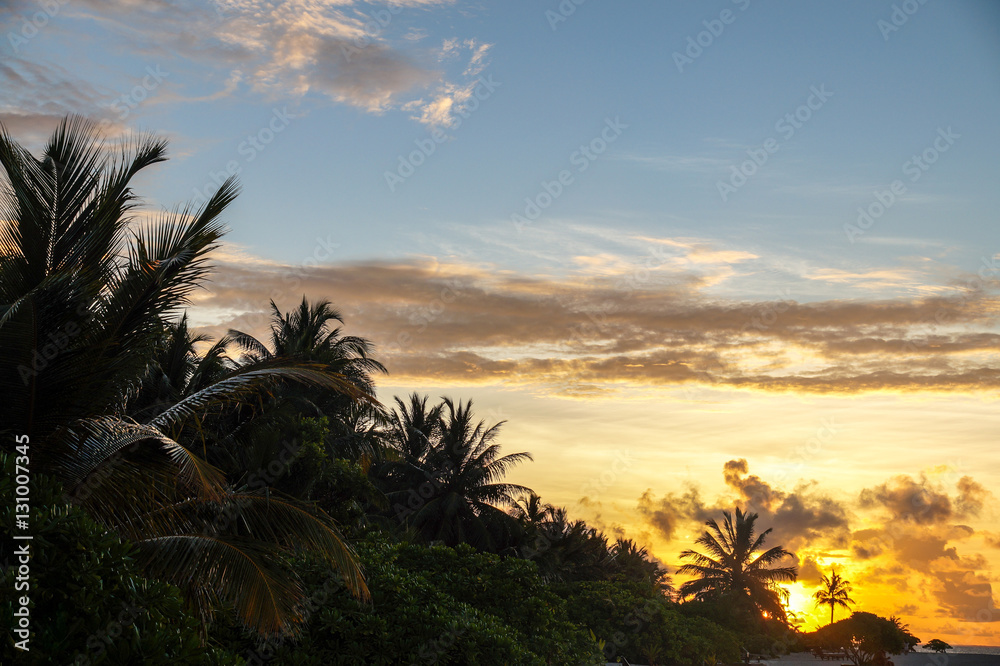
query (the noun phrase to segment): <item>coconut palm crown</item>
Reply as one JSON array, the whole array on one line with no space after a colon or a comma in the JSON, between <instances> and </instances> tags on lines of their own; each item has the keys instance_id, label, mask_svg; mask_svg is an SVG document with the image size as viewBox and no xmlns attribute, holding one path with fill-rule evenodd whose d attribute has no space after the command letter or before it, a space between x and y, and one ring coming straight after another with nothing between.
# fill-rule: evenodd
<instances>
[{"instance_id":1,"label":"coconut palm crown","mask_svg":"<svg viewBox=\"0 0 1000 666\"><path fill-rule=\"evenodd\" d=\"M821 588L813 595L817 605L829 605L831 615L830 624L834 622L834 610L838 606L849 610L851 604L856 603L848 596L852 590L851 583L842 577L831 567L831 576L821 575Z\"/></svg>"},{"instance_id":2,"label":"coconut palm crown","mask_svg":"<svg viewBox=\"0 0 1000 666\"><path fill-rule=\"evenodd\" d=\"M729 598L761 615L783 620L786 616L782 601L783 595L779 583L795 581L798 572L794 566L772 566L793 554L778 545L762 552L764 543L772 528L756 534L755 523L759 515L755 513L744 513L737 506L734 515L724 511L722 527L714 519L705 523L708 528L695 542L706 549L707 555L690 549L683 551L680 558L692 561L680 568L677 573L696 576L680 587L681 596L704 600Z\"/></svg>"}]
</instances>

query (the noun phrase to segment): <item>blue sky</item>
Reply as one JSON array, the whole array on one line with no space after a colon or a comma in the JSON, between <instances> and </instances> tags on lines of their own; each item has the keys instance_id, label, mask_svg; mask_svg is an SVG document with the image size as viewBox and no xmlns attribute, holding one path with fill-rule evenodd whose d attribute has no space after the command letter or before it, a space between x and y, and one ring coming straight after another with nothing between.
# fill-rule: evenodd
<instances>
[{"instance_id":1,"label":"blue sky","mask_svg":"<svg viewBox=\"0 0 1000 666\"><path fill-rule=\"evenodd\" d=\"M377 112L332 100L315 82L305 94L277 85L255 92L245 62L219 57L220 43L200 54L141 13L115 15L69 2L17 55L35 64L46 64L66 86L90 84L95 111L129 90L153 66L169 74L124 121L172 136L176 160L159 171L149 192L165 206L190 197L194 184L204 189L231 159L239 161L245 193L235 208L232 239L256 253L292 263L310 250L310 236L336 232L344 259L454 250L480 253L473 231L506 237L511 215L564 167L575 149L597 135L606 118L619 118L629 129L538 221L567 220L655 235L698 237L753 247L837 250L829 261L877 266L895 263L917 239L946 245L949 263L970 270L993 240L989 223L999 195L988 186L1000 138L995 119L1000 93L996 8L987 3L925 3L885 40L877 21L892 21L892 3L611 3L589 0L552 28L545 11L558 12L558 3L434 3L389 14L380 3L344 3L340 8L351 18L391 16L387 27L368 32L410 65L416 82L424 73L461 83L469 51L442 59L440 45L450 38L488 46L481 73L500 85L450 135L393 193L384 180L432 129L397 107L434 91L417 83ZM938 129L949 127L962 137L867 235L879 244L845 245L844 222L901 174L901 164L932 145ZM780 149L728 202L721 201L716 184L770 136L779 139ZM824 86L833 96L787 141L774 125L807 101L812 86ZM267 125L276 107L297 116L251 163L238 146ZM680 72L674 57L726 10L733 21ZM502 264L539 269L525 253L511 250L495 257ZM218 95L235 70L244 77L234 90L208 102L178 100ZM237 12L223 8L220 19L207 7L204 15L191 14L193 24L225 20ZM514 244L537 243L560 255L559 240L514 238ZM64 102L52 91L46 110ZM912 244L894 246L887 241L899 236Z\"/></svg>"},{"instance_id":2,"label":"blue sky","mask_svg":"<svg viewBox=\"0 0 1000 666\"><path fill-rule=\"evenodd\" d=\"M696 532L699 516L739 501L759 511L798 556L801 575L792 600L806 616L820 566L844 565L871 609L911 617L911 625L955 643L1000 643L992 584L1000 581L1000 506L988 488L1000 487L1000 455L996 451L1000 296L997 160L1000 155L1000 4L983 1L679 2L401 0L389 4L345 0L15 0L0 7L0 123L35 150L65 113L80 113L102 123L110 141L138 129L169 138L172 160L142 175L137 185L149 204L139 218L213 190L217 174L237 167L244 192L226 214L231 228L214 280L192 306L192 319L216 336L230 327L262 331L269 297L287 311L300 297L329 298L344 312L348 331L373 340L392 374L380 382L380 398L410 390L474 398L486 419L508 420L503 441L536 457L512 477L613 534L625 528L671 565ZM910 498L930 495L955 508L949 515L916 525L874 556L866 543L889 530ZM917 610L892 601L908 589L922 590ZM618 455L629 460L620 474L603 475ZM875 216L857 229L859 206ZM970 621L985 607L991 621Z\"/></svg>"}]
</instances>

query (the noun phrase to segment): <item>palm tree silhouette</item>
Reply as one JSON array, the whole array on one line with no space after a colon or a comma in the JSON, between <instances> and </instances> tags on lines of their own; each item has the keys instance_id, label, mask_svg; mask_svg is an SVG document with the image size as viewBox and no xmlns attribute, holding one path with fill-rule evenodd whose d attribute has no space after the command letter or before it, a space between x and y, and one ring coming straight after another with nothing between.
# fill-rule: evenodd
<instances>
[{"instance_id":1,"label":"palm tree silhouette","mask_svg":"<svg viewBox=\"0 0 1000 666\"><path fill-rule=\"evenodd\" d=\"M681 596L704 600L731 598L738 604L762 614L784 621L786 616L782 601L783 588L778 587L778 582L791 582L797 578L796 567L772 567L771 565L793 554L778 545L758 555L771 528L755 536L755 521L759 518L757 513L743 513L738 506L734 516L728 512L723 512L724 519L722 528L714 519L705 523L708 528L695 542L708 550L707 555L689 549L681 553L681 559L692 559L693 563L685 564L678 570L677 574L693 574L697 577L684 583L680 590Z\"/></svg>"},{"instance_id":2,"label":"palm tree silhouette","mask_svg":"<svg viewBox=\"0 0 1000 666\"><path fill-rule=\"evenodd\" d=\"M141 135L114 154L105 149L95 124L74 116L61 121L38 159L12 139L0 124L0 165L7 176L0 189L0 249L0 413L0 449L11 449L15 433L30 436L33 468L60 480L70 500L84 507L96 521L136 544L145 573L180 586L206 626L213 608L232 605L245 623L265 634L291 632L302 616L297 606L306 596L296 575L284 563L286 554L300 548L316 549L341 571L348 589L364 597L368 592L355 557L324 512L262 492L234 493L219 472L174 437L190 430L189 424L207 411L244 402L279 380L293 380L359 398L363 394L344 376L315 365L278 361L217 373L220 355L192 369L185 345L190 339L183 321L174 327L176 350L164 345L164 332L211 270L207 258L225 232L219 218L239 192L234 179L227 180L202 207L164 212L150 225L136 226L130 214L138 202L130 183L141 170L166 159L164 141ZM150 383L149 364L159 357L163 391L156 391L156 408L142 413L135 400Z\"/></svg>"},{"instance_id":3,"label":"palm tree silhouette","mask_svg":"<svg viewBox=\"0 0 1000 666\"><path fill-rule=\"evenodd\" d=\"M343 336L341 326L331 326L331 322L343 323L343 316L325 299L311 305L304 296L297 309L285 314L271 300L272 320L270 328L270 349L253 335L237 330L230 330L229 335L244 351L243 363L251 365L262 363L278 358L299 358L324 364L348 378L362 391L370 394L375 390L371 374L388 372L382 364L371 357L373 346L367 339L356 336Z\"/></svg>"},{"instance_id":4,"label":"palm tree silhouette","mask_svg":"<svg viewBox=\"0 0 1000 666\"><path fill-rule=\"evenodd\" d=\"M378 470L387 486L386 493L397 515L403 518L405 525L416 530L425 540L454 545L464 542L485 550L500 550L509 542L517 528L517 521L503 509L515 505L519 496L531 492L523 486L504 482L503 478L512 466L532 457L525 452L502 455L496 440L503 422L488 427L484 421L474 419L471 400L464 404L445 397L439 406L428 408L426 399L413 395L408 405L397 398L397 413L391 417L390 441L397 455Z\"/></svg>"},{"instance_id":5,"label":"palm tree silhouette","mask_svg":"<svg viewBox=\"0 0 1000 666\"><path fill-rule=\"evenodd\" d=\"M341 392L316 390L306 386L285 386L258 410L244 410L241 419L232 424L234 436L226 438L221 457L270 459L284 440L297 437L297 416L329 417L331 432L325 443L327 453L334 457L355 460L370 460L381 446L375 429L384 421L384 410L373 400L358 401ZM387 374L386 367L372 357L374 346L365 338L342 334L343 316L326 300L311 303L303 296L299 306L283 314L272 299L269 346L248 333L231 329L227 335L242 352L238 363L244 368L267 367L277 362L315 363L325 371L342 377L363 395L373 395L375 390L374 373ZM252 436L261 430L269 430L273 441L268 445L266 436L256 436L256 443L241 435L244 428Z\"/></svg>"},{"instance_id":6,"label":"palm tree silhouette","mask_svg":"<svg viewBox=\"0 0 1000 666\"><path fill-rule=\"evenodd\" d=\"M831 613L830 625L834 620L835 607L840 606L849 610L849 605L856 602L848 596L852 590L850 582L844 579L831 566L831 573L829 577L824 574L821 578L821 588L813 595L817 605L829 605Z\"/></svg>"}]
</instances>

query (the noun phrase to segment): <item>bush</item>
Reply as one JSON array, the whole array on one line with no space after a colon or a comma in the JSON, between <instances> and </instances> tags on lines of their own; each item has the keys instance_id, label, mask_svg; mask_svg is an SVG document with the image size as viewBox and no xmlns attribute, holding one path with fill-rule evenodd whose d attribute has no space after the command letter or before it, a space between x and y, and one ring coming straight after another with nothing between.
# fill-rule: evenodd
<instances>
[{"instance_id":1,"label":"bush","mask_svg":"<svg viewBox=\"0 0 1000 666\"><path fill-rule=\"evenodd\" d=\"M933 651L936 653L945 653L949 649L953 649L951 645L940 639L932 639L926 643L923 647Z\"/></svg>"},{"instance_id":2,"label":"bush","mask_svg":"<svg viewBox=\"0 0 1000 666\"><path fill-rule=\"evenodd\" d=\"M821 647L827 649L835 649L844 648L854 663L860 666L884 661L887 654L899 654L908 650L920 641L905 630L898 620L884 618L871 613L858 611L847 618L821 628L806 637L810 647Z\"/></svg>"},{"instance_id":3,"label":"bush","mask_svg":"<svg viewBox=\"0 0 1000 666\"><path fill-rule=\"evenodd\" d=\"M4 643L0 662L24 664L238 664L243 662L220 649L200 647L198 622L185 611L180 591L171 585L142 578L134 565L134 548L97 524L81 509L64 503L59 483L42 475L31 475L29 525L33 540L15 542L9 530L14 524L14 457L0 452L4 472L0 482L0 536L4 543L30 543L30 589L14 592L19 561L4 562L3 578L3 620L6 626L15 628L14 613L19 604L7 594L30 597L30 652L15 649L16 636L9 634Z\"/></svg>"},{"instance_id":4,"label":"bush","mask_svg":"<svg viewBox=\"0 0 1000 666\"><path fill-rule=\"evenodd\" d=\"M467 547L452 548L389 543L374 535L357 546L372 596L371 603L364 604L347 595L325 563L307 556L297 567L312 595L312 604L305 609L309 619L297 641L265 643L246 655L249 664L267 663L296 666L317 666L342 663L391 664L582 664L599 662L598 650L585 631L568 623L562 601L547 591L532 563L478 553Z\"/></svg>"},{"instance_id":5,"label":"bush","mask_svg":"<svg viewBox=\"0 0 1000 666\"><path fill-rule=\"evenodd\" d=\"M680 612L680 607L663 596L654 585L635 581L614 580L559 584L555 587L566 600L571 619L593 632L598 639L604 641L604 655L609 661L622 656L631 661L654 663L701 664L713 658L726 661L739 661L739 642L735 634L704 618L687 616Z\"/></svg>"}]
</instances>

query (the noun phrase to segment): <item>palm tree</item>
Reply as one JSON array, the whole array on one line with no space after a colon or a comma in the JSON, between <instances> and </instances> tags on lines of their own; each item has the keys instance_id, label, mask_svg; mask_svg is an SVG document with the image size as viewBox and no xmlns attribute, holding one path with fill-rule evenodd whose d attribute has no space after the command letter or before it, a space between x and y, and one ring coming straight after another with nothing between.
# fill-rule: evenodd
<instances>
[{"instance_id":1,"label":"palm tree","mask_svg":"<svg viewBox=\"0 0 1000 666\"><path fill-rule=\"evenodd\" d=\"M234 606L245 623L263 633L291 633L302 616L297 606L305 595L294 573L284 565L286 554L300 548L317 549L340 571L349 589L364 597L368 592L355 557L325 513L261 490L234 494L220 473L178 440L206 411L240 403L281 381L291 380L361 398L364 394L344 376L319 365L274 360L217 374L219 353L198 372L183 349L185 321L173 326L177 349L164 345L164 332L211 269L206 259L225 231L218 218L238 193L231 178L202 207L163 212L152 224L137 226L130 214L139 201L129 185L138 172L165 159L165 142L141 135L115 153L106 150L93 123L71 116L60 123L38 159L14 141L0 124L0 164L6 177L0 186L0 274L0 449L11 450L15 434L30 437L33 469L58 478L69 499L83 506L97 521L137 545L140 563L149 575L179 585L205 625L215 607ZM160 363L157 371L167 380L155 409L143 412L135 400L151 384L150 365L170 356L178 364Z\"/></svg>"},{"instance_id":2,"label":"palm tree","mask_svg":"<svg viewBox=\"0 0 1000 666\"><path fill-rule=\"evenodd\" d=\"M840 606L848 610L851 604L856 603L848 596L852 590L850 582L844 579L831 567L831 576L822 575L821 582L822 587L813 595L817 605L829 605L831 613L830 625L834 620L835 607Z\"/></svg>"},{"instance_id":3,"label":"palm tree","mask_svg":"<svg viewBox=\"0 0 1000 666\"><path fill-rule=\"evenodd\" d=\"M232 342L228 336L224 336L199 355L197 345L212 342L208 335L195 335L190 331L186 312L177 323L166 322L152 359L141 382L138 394L128 402L128 414L139 421L150 419L183 398L194 394L221 380L237 368L236 364L228 357L227 348Z\"/></svg>"},{"instance_id":4,"label":"palm tree","mask_svg":"<svg viewBox=\"0 0 1000 666\"><path fill-rule=\"evenodd\" d=\"M671 593L672 589L667 571L650 554L645 547L640 547L630 539L619 539L608 549L612 557L610 570L614 574L621 575L631 580L640 580L649 582L655 585L665 592Z\"/></svg>"},{"instance_id":5,"label":"palm tree","mask_svg":"<svg viewBox=\"0 0 1000 666\"><path fill-rule=\"evenodd\" d=\"M332 323L343 324L343 317L326 299L312 304L304 296L298 307L285 314L271 301L272 318L270 327L269 346L248 333L231 329L227 335L242 351L240 365L251 368L272 363L277 359L321 364L326 370L344 377L359 391L371 396L375 389L373 374L387 372L384 366L372 357L374 347L366 338L342 335L342 327ZM272 430L278 429L277 442L295 436L297 416L327 417L331 422L331 433L325 444L328 453L335 457L355 460L372 458L380 445L375 428L385 419L382 409L373 402L359 403L340 392L332 391L317 392L305 387L288 386L268 403L267 409L244 414L245 418L260 416L259 411L270 412ZM246 449L249 443L230 437L229 450ZM274 423L283 416L285 421L284 425ZM268 447L264 445L264 455L269 455Z\"/></svg>"},{"instance_id":6,"label":"palm tree","mask_svg":"<svg viewBox=\"0 0 1000 666\"><path fill-rule=\"evenodd\" d=\"M498 550L511 541L517 526L516 520L503 509L513 506L519 496L531 492L526 487L504 482L503 478L511 467L532 457L526 452L500 455L500 447L495 441L503 422L487 427L484 421L474 421L471 400L463 405L445 397L440 405L428 409L426 399L413 395L408 406L397 398L398 411L391 418L390 440L398 456L380 469L393 510L406 526L415 529L426 541L440 541L448 545L467 543L486 550Z\"/></svg>"},{"instance_id":7,"label":"palm tree","mask_svg":"<svg viewBox=\"0 0 1000 666\"><path fill-rule=\"evenodd\" d=\"M326 299L310 305L305 295L297 309L285 314L271 300L272 320L270 328L270 349L258 339L247 333L231 329L228 334L244 351L243 363L250 365L264 363L278 357L299 358L324 364L348 378L361 390L369 394L374 391L373 373L387 373L386 368L371 357L373 346L367 339L355 336L343 336L341 327L331 327L331 322L343 323L343 317Z\"/></svg>"},{"instance_id":8,"label":"palm tree","mask_svg":"<svg viewBox=\"0 0 1000 666\"><path fill-rule=\"evenodd\" d=\"M722 528L714 519L706 522L708 529L695 542L708 550L707 555L689 549L681 553L681 558L694 560L678 569L678 574L694 574L695 578L684 583L679 590L682 596L704 601L724 597L732 598L740 605L754 609L756 613L785 621L785 613L782 601L782 590L777 583L794 581L798 575L795 567L776 567L770 566L793 554L778 545L758 554L772 528L755 535L755 521L759 518L757 513L744 513L737 507L734 516L728 512L723 512L724 519Z\"/></svg>"},{"instance_id":9,"label":"palm tree","mask_svg":"<svg viewBox=\"0 0 1000 666\"><path fill-rule=\"evenodd\" d=\"M631 541L620 541L610 547L606 535L581 520L571 521L565 508L544 504L535 493L525 498L521 498L511 512L520 525L518 555L535 562L543 578L552 581L584 581L607 580L616 574L628 574L632 572L631 565L647 556L645 549L636 550Z\"/></svg>"}]
</instances>

